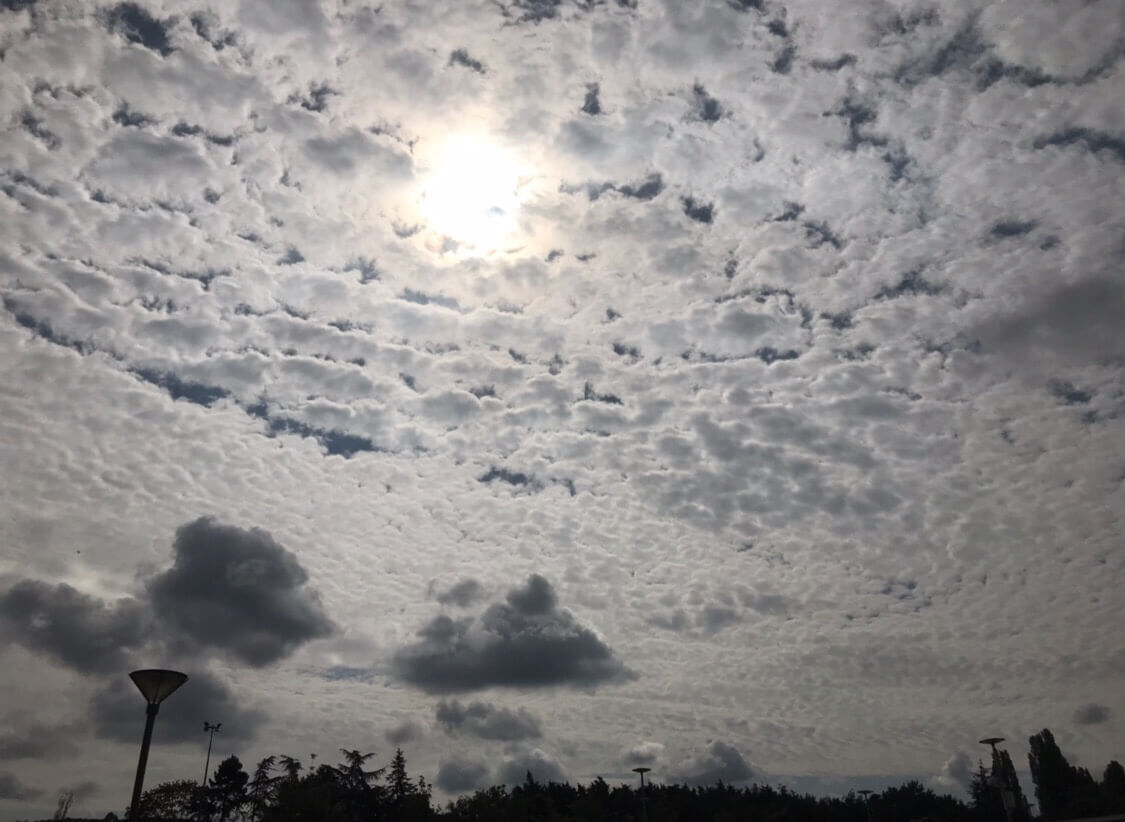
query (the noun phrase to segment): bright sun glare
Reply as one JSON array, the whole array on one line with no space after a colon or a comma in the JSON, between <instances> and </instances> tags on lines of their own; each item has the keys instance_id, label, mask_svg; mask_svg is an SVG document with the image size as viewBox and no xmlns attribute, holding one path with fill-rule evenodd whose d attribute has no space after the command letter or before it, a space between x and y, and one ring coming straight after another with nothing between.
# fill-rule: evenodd
<instances>
[{"instance_id":1,"label":"bright sun glare","mask_svg":"<svg viewBox=\"0 0 1125 822\"><path fill-rule=\"evenodd\" d=\"M479 253L488 253L495 250L513 236L517 223L519 203L518 190L520 182L519 170L514 160L484 138L470 135L461 135L449 138L431 159L421 196L420 211L430 229L438 234Z\"/></svg>"}]
</instances>

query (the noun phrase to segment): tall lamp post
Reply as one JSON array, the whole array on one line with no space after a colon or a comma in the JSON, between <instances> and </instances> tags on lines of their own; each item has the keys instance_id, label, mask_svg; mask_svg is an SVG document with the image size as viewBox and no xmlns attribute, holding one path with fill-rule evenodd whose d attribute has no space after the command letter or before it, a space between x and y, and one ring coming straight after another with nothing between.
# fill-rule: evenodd
<instances>
[{"instance_id":1,"label":"tall lamp post","mask_svg":"<svg viewBox=\"0 0 1125 822\"><path fill-rule=\"evenodd\" d=\"M133 819L137 817L155 718L158 712L160 703L187 681L187 675L180 672L160 669L145 669L131 672L129 676L146 700L146 722L144 731L130 806L129 817Z\"/></svg>"},{"instance_id":2,"label":"tall lamp post","mask_svg":"<svg viewBox=\"0 0 1125 822\"><path fill-rule=\"evenodd\" d=\"M876 792L870 789L862 789L856 792L863 796L866 810L866 814L868 822L872 822L872 818L870 804L870 795Z\"/></svg>"},{"instance_id":3,"label":"tall lamp post","mask_svg":"<svg viewBox=\"0 0 1125 822\"><path fill-rule=\"evenodd\" d=\"M222 723L210 723L204 720L203 727L204 732L210 734L205 763L205 767L203 775L202 786L206 788L207 779L209 771L209 763L213 742L214 734L220 730Z\"/></svg>"},{"instance_id":4,"label":"tall lamp post","mask_svg":"<svg viewBox=\"0 0 1125 822\"><path fill-rule=\"evenodd\" d=\"M648 798L645 792L645 774L652 770L644 766L631 769L640 775L640 801L642 809L642 819L647 822L647 804Z\"/></svg>"},{"instance_id":5,"label":"tall lamp post","mask_svg":"<svg viewBox=\"0 0 1125 822\"><path fill-rule=\"evenodd\" d=\"M1010 786L1006 784L1004 776L999 767L1001 760L996 746L1005 740L999 737L990 737L979 740L980 744L990 745L993 757L992 780L1000 793L1007 822L1012 822L1013 816L1014 795Z\"/></svg>"}]
</instances>

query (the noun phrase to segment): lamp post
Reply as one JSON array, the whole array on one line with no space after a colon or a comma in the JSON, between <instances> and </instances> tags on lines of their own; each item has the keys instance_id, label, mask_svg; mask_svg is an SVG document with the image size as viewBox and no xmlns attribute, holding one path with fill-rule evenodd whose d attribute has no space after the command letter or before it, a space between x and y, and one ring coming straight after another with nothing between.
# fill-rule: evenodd
<instances>
[{"instance_id":1,"label":"lamp post","mask_svg":"<svg viewBox=\"0 0 1125 822\"><path fill-rule=\"evenodd\" d=\"M209 771L209 761L211 753L214 735L216 732L220 731L222 723L210 723L204 720L203 727L204 732L210 734L202 782L202 786L206 788L207 779Z\"/></svg>"},{"instance_id":2,"label":"lamp post","mask_svg":"<svg viewBox=\"0 0 1125 822\"><path fill-rule=\"evenodd\" d=\"M146 720L130 806L129 817L133 819L137 817L155 718L158 712L160 703L187 681L187 675L180 672L160 669L144 669L131 672L129 675L146 700Z\"/></svg>"},{"instance_id":3,"label":"lamp post","mask_svg":"<svg viewBox=\"0 0 1125 822\"><path fill-rule=\"evenodd\" d=\"M1000 794L1007 822L1012 822L1013 814L1014 796L1010 786L1006 784L1003 773L1000 768L1001 759L996 746L1005 740L999 737L990 737L979 740L980 744L985 744L991 747L993 760L992 779Z\"/></svg>"},{"instance_id":4,"label":"lamp post","mask_svg":"<svg viewBox=\"0 0 1125 822\"><path fill-rule=\"evenodd\" d=\"M642 819L647 822L647 804L648 798L645 792L645 774L652 770L644 766L631 769L640 775L640 801L642 809Z\"/></svg>"},{"instance_id":5,"label":"lamp post","mask_svg":"<svg viewBox=\"0 0 1125 822\"><path fill-rule=\"evenodd\" d=\"M871 794L875 793L875 791L868 789L862 789L856 792L862 796L863 796L864 800L867 818L868 822L872 822L872 818L869 799Z\"/></svg>"}]
</instances>

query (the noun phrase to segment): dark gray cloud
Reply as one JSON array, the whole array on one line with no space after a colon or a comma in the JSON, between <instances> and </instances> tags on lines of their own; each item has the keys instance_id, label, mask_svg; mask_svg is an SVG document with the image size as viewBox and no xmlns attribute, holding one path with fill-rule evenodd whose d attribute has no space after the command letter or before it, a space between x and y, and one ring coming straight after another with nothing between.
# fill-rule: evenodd
<instances>
[{"instance_id":1,"label":"dark gray cloud","mask_svg":"<svg viewBox=\"0 0 1125 822\"><path fill-rule=\"evenodd\" d=\"M145 607L135 599L127 598L111 603L87 595L64 583L53 586L37 580L21 580L0 594L0 631L7 639L85 673L128 669L130 656L147 641L150 626Z\"/></svg>"},{"instance_id":2,"label":"dark gray cloud","mask_svg":"<svg viewBox=\"0 0 1125 822\"><path fill-rule=\"evenodd\" d=\"M0 760L31 759L66 756L75 750L74 740L80 737L83 729L73 726L53 726L37 723L33 723L6 730L0 730Z\"/></svg>"},{"instance_id":3,"label":"dark gray cloud","mask_svg":"<svg viewBox=\"0 0 1125 822\"><path fill-rule=\"evenodd\" d=\"M26 785L13 775L5 772L0 772L0 799L18 800L32 800L42 795L43 791Z\"/></svg>"},{"instance_id":4,"label":"dark gray cloud","mask_svg":"<svg viewBox=\"0 0 1125 822\"><path fill-rule=\"evenodd\" d=\"M714 739L705 748L687 757L679 766L676 779L688 785L712 785L719 781L729 784L735 784L748 781L754 774L742 754L730 744Z\"/></svg>"},{"instance_id":5,"label":"dark gray cloud","mask_svg":"<svg viewBox=\"0 0 1125 822\"><path fill-rule=\"evenodd\" d=\"M1033 349L1047 355L1052 359L1071 364L1110 361L1125 354L1125 338L1119 332L1125 325L1125 284L1109 277L1097 277L1064 284L1025 298L1014 308L988 319L965 333L969 342L980 340L986 352L1001 352L1028 363L1027 351Z\"/></svg>"},{"instance_id":6,"label":"dark gray cloud","mask_svg":"<svg viewBox=\"0 0 1125 822\"><path fill-rule=\"evenodd\" d=\"M1106 706L1095 703L1088 703L1076 709L1073 716L1073 720L1076 724L1083 725L1095 725L1102 724L1108 721L1111 715L1110 709Z\"/></svg>"},{"instance_id":7,"label":"dark gray cloud","mask_svg":"<svg viewBox=\"0 0 1125 822\"><path fill-rule=\"evenodd\" d=\"M425 734L425 727L418 721L412 718L408 718L393 726L384 733L384 737L393 745L400 746L406 743L422 738Z\"/></svg>"},{"instance_id":8,"label":"dark gray cloud","mask_svg":"<svg viewBox=\"0 0 1125 822\"><path fill-rule=\"evenodd\" d=\"M480 599L484 593L483 587L476 579L466 578L456 583L449 588L439 593L436 598L439 603L461 607L467 607Z\"/></svg>"},{"instance_id":9,"label":"dark gray cloud","mask_svg":"<svg viewBox=\"0 0 1125 822\"><path fill-rule=\"evenodd\" d=\"M516 741L542 737L540 720L524 708L513 710L482 701L474 701L466 704L453 700L439 702L434 714L438 723L451 735L466 734L485 739L505 741Z\"/></svg>"},{"instance_id":10,"label":"dark gray cloud","mask_svg":"<svg viewBox=\"0 0 1125 822\"><path fill-rule=\"evenodd\" d=\"M440 763L436 779L436 784L439 788L448 793L455 794L473 791L488 784L489 769L487 765L481 761L464 758L453 758L444 760Z\"/></svg>"},{"instance_id":11,"label":"dark gray cloud","mask_svg":"<svg viewBox=\"0 0 1125 822\"><path fill-rule=\"evenodd\" d=\"M553 782L562 783L569 781L566 772L559 762L542 750L536 748L509 755L497 769L496 781L504 785L513 786L524 783L529 772L536 782L543 783Z\"/></svg>"},{"instance_id":12,"label":"dark gray cloud","mask_svg":"<svg viewBox=\"0 0 1125 822\"><path fill-rule=\"evenodd\" d=\"M460 48L451 52L449 60L450 65L459 65L481 74L486 73L486 67L482 62L470 56L466 49Z\"/></svg>"},{"instance_id":13,"label":"dark gray cloud","mask_svg":"<svg viewBox=\"0 0 1125 822\"><path fill-rule=\"evenodd\" d=\"M492 686L513 687L538 687L567 686L585 688L628 681L636 677L592 631L579 624L570 612L558 607L556 594L548 581L539 575L531 575L525 585L511 590L505 601L490 605L480 617L455 621L445 615L437 617L419 631L422 641L402 649L394 658L398 676L428 692L441 693L475 690Z\"/></svg>"},{"instance_id":14,"label":"dark gray cloud","mask_svg":"<svg viewBox=\"0 0 1125 822\"><path fill-rule=\"evenodd\" d=\"M154 608L164 621L201 646L222 650L249 664L261 666L280 660L308 641L329 635L335 630L315 591L308 584L308 575L293 553L279 545L266 531L223 525L205 517L181 526L175 535L173 567L151 578L146 586Z\"/></svg>"},{"instance_id":15,"label":"dark gray cloud","mask_svg":"<svg viewBox=\"0 0 1125 822\"><path fill-rule=\"evenodd\" d=\"M587 87L586 93L581 111L589 115L594 116L602 114L602 111L599 98L600 88L598 83L589 83Z\"/></svg>"},{"instance_id":16,"label":"dark gray cloud","mask_svg":"<svg viewBox=\"0 0 1125 822\"><path fill-rule=\"evenodd\" d=\"M207 721L222 721L221 739L225 741L244 742L253 739L266 720L264 712L248 706L253 697L248 694L241 696L234 694L224 682L206 670L187 670L189 680L161 704L153 741L159 743L194 742L200 741L202 722ZM124 742L136 742L144 722L144 701L134 684L127 676L121 675L105 683L94 695L89 703L88 716L98 737Z\"/></svg>"}]
</instances>

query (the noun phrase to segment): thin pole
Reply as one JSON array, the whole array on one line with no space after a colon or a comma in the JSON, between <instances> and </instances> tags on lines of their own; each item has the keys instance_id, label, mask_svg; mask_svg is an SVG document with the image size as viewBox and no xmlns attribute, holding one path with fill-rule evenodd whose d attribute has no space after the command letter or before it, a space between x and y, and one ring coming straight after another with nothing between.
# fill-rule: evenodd
<instances>
[{"instance_id":1,"label":"thin pole","mask_svg":"<svg viewBox=\"0 0 1125 822\"><path fill-rule=\"evenodd\" d=\"M213 725L208 727L210 735L205 764L205 768L203 773L202 786L206 787L207 778L209 770L209 761L211 753L214 735L217 728Z\"/></svg>"},{"instance_id":2,"label":"thin pole","mask_svg":"<svg viewBox=\"0 0 1125 822\"><path fill-rule=\"evenodd\" d=\"M155 719L159 709L159 703L148 703L146 710L146 721L135 779L129 813L129 819L140 819L138 815L144 777Z\"/></svg>"}]
</instances>

